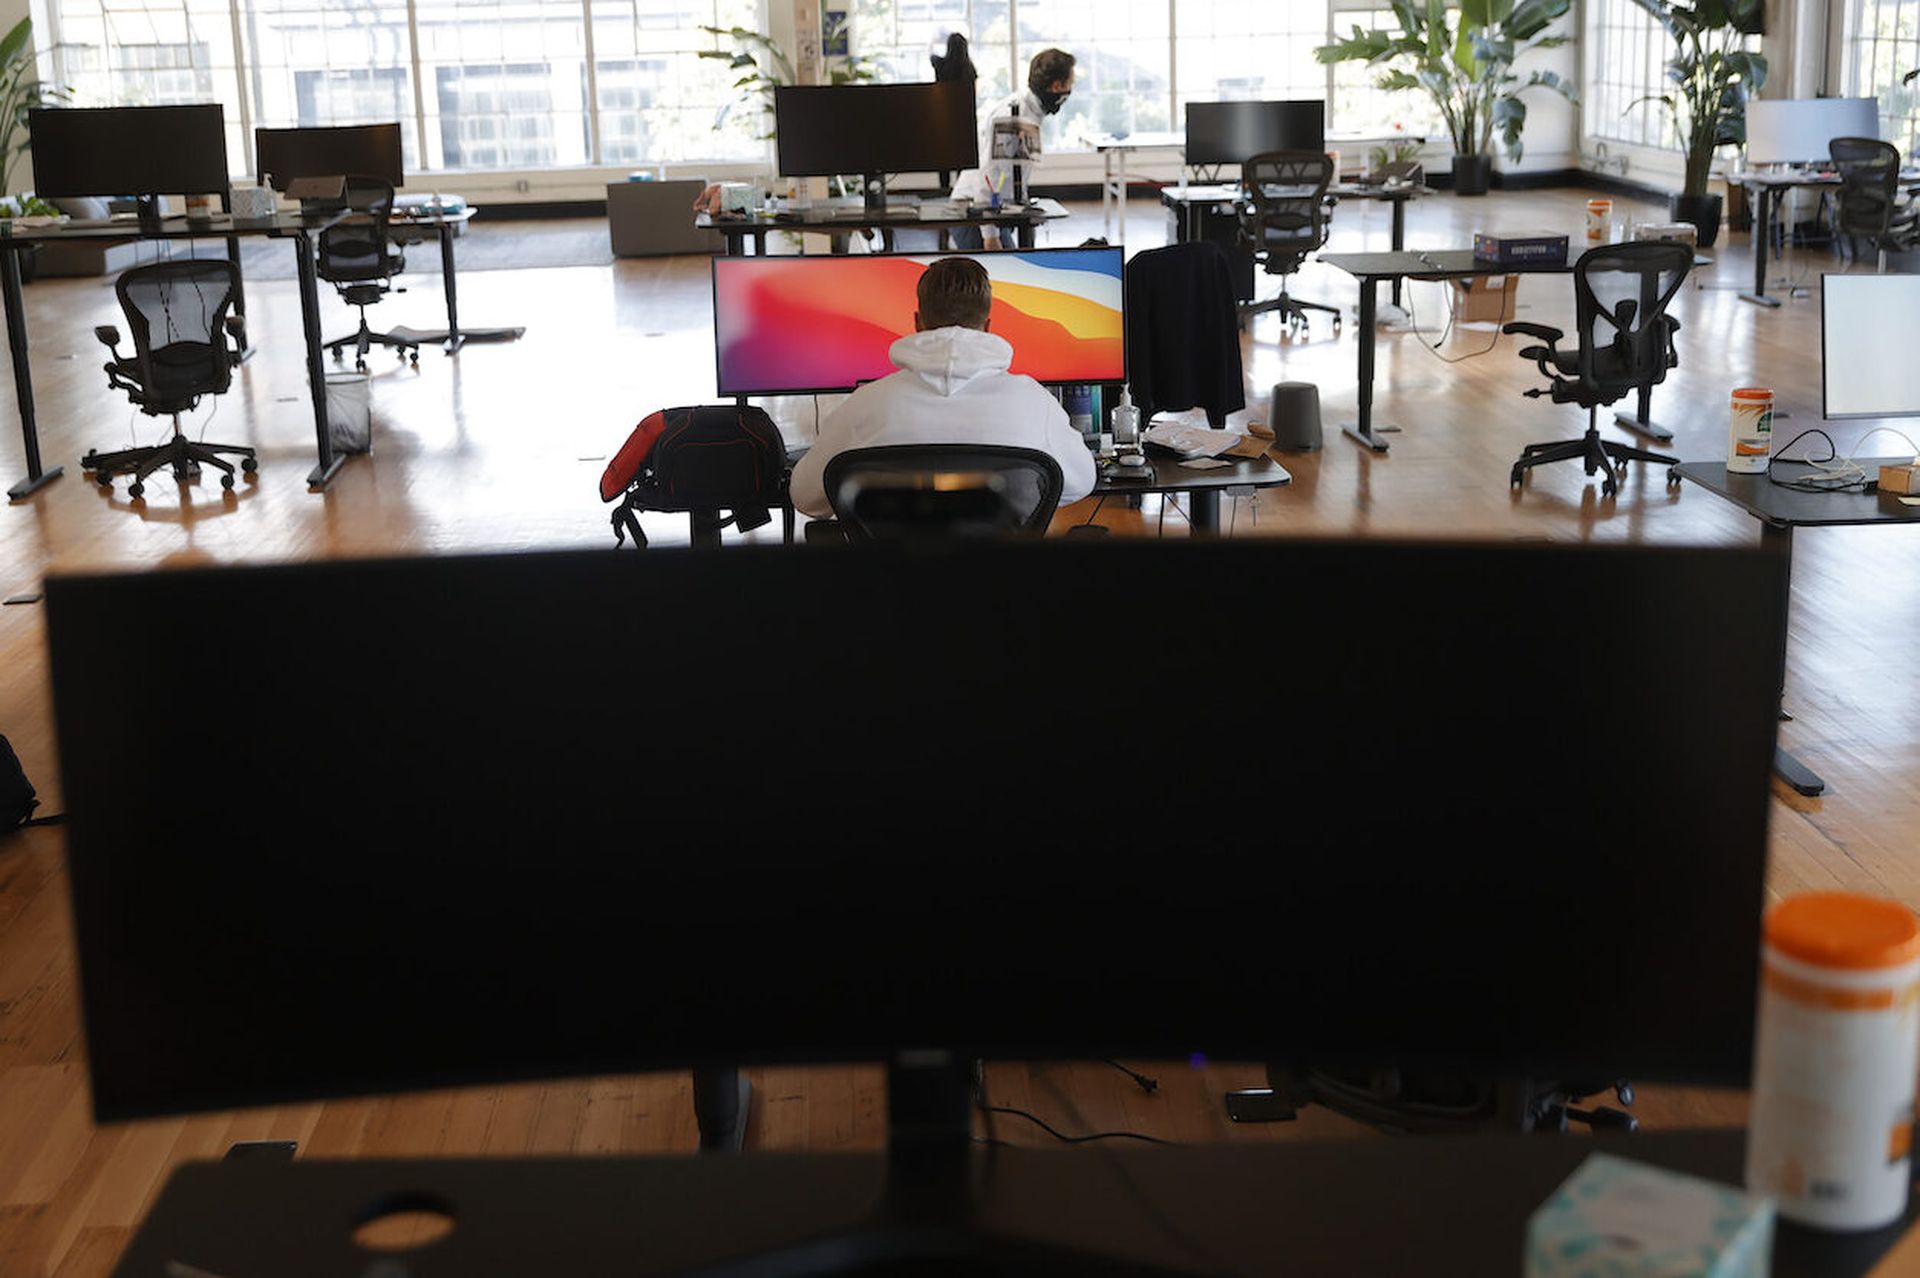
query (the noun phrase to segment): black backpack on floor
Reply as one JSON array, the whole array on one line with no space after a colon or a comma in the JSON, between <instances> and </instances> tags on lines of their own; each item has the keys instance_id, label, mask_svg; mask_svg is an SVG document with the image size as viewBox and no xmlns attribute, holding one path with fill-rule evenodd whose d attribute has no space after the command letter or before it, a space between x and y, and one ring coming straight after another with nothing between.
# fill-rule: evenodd
<instances>
[{"instance_id":1,"label":"black backpack on floor","mask_svg":"<svg viewBox=\"0 0 1920 1278\"><path fill-rule=\"evenodd\" d=\"M647 545L636 511L730 511L733 524L745 532L770 522L770 509L784 504L787 469L785 444L777 427L763 408L728 404L671 408L650 417L635 429L632 449L623 449L602 480L602 497L609 501L624 493L610 520L619 544L630 532L639 546Z\"/></svg>"},{"instance_id":2,"label":"black backpack on floor","mask_svg":"<svg viewBox=\"0 0 1920 1278\"><path fill-rule=\"evenodd\" d=\"M33 812L39 805L34 788L28 780L14 751L4 736L0 736L0 834L9 833L31 822Z\"/></svg>"}]
</instances>

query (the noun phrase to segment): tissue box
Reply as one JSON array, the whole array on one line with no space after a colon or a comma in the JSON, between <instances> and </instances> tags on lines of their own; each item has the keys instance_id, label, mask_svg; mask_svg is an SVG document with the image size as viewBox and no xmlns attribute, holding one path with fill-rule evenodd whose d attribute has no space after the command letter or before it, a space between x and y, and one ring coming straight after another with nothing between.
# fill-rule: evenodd
<instances>
[{"instance_id":1,"label":"tissue box","mask_svg":"<svg viewBox=\"0 0 1920 1278\"><path fill-rule=\"evenodd\" d=\"M1769 1272L1774 1218L1773 1202L1706 1180L1598 1153L1590 1155L1530 1219L1526 1244L1526 1278L1763 1278Z\"/></svg>"},{"instance_id":2,"label":"tissue box","mask_svg":"<svg viewBox=\"0 0 1920 1278\"><path fill-rule=\"evenodd\" d=\"M236 219L255 220L273 216L277 209L277 196L270 188L255 186L242 186L231 189L229 205L232 214Z\"/></svg>"}]
</instances>

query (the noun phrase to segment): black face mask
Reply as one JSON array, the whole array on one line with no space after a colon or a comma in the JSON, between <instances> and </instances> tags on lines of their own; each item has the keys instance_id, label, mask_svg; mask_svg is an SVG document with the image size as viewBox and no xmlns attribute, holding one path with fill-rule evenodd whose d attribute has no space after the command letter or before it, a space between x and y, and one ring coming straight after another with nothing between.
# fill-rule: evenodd
<instances>
[{"instance_id":1,"label":"black face mask","mask_svg":"<svg viewBox=\"0 0 1920 1278\"><path fill-rule=\"evenodd\" d=\"M1057 114L1071 95L1071 90L1064 93L1058 93L1048 89L1036 90L1036 95L1042 106L1044 112L1048 115Z\"/></svg>"}]
</instances>

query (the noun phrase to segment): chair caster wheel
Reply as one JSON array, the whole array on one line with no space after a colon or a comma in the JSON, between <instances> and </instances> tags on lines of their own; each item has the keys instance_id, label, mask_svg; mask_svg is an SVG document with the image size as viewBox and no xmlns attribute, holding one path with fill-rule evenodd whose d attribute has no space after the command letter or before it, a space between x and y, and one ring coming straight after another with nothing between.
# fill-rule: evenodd
<instances>
[{"instance_id":1,"label":"chair caster wheel","mask_svg":"<svg viewBox=\"0 0 1920 1278\"><path fill-rule=\"evenodd\" d=\"M235 485L235 479L233 474L223 472L220 479L221 487L225 490L231 491Z\"/></svg>"},{"instance_id":2,"label":"chair caster wheel","mask_svg":"<svg viewBox=\"0 0 1920 1278\"><path fill-rule=\"evenodd\" d=\"M1517 488L1521 486L1523 482L1524 474L1523 468L1515 467L1510 474L1510 487Z\"/></svg>"},{"instance_id":3,"label":"chair caster wheel","mask_svg":"<svg viewBox=\"0 0 1920 1278\"><path fill-rule=\"evenodd\" d=\"M80 466L83 472L90 471L95 468L97 454L96 450L91 450L81 459Z\"/></svg>"},{"instance_id":4,"label":"chair caster wheel","mask_svg":"<svg viewBox=\"0 0 1920 1278\"><path fill-rule=\"evenodd\" d=\"M245 457L240 462L241 470L248 474L252 474L256 472L258 468L258 464L256 459L252 457Z\"/></svg>"},{"instance_id":5,"label":"chair caster wheel","mask_svg":"<svg viewBox=\"0 0 1920 1278\"><path fill-rule=\"evenodd\" d=\"M96 477L96 481L103 493L111 493L112 489L112 476L102 473Z\"/></svg>"},{"instance_id":6,"label":"chair caster wheel","mask_svg":"<svg viewBox=\"0 0 1920 1278\"><path fill-rule=\"evenodd\" d=\"M331 353L333 360L337 363L343 362L344 358L344 352L340 349L333 349Z\"/></svg>"},{"instance_id":7,"label":"chair caster wheel","mask_svg":"<svg viewBox=\"0 0 1920 1278\"><path fill-rule=\"evenodd\" d=\"M1602 484L1601 489L1604 497L1609 498L1614 498L1617 494L1617 489L1615 484L1609 481Z\"/></svg>"},{"instance_id":8,"label":"chair caster wheel","mask_svg":"<svg viewBox=\"0 0 1920 1278\"><path fill-rule=\"evenodd\" d=\"M129 486L128 493L129 497L135 499L141 498L144 494L144 484L137 480Z\"/></svg>"},{"instance_id":9,"label":"chair caster wheel","mask_svg":"<svg viewBox=\"0 0 1920 1278\"><path fill-rule=\"evenodd\" d=\"M364 360L356 360L355 365L356 371L363 373L367 372L367 365Z\"/></svg>"}]
</instances>

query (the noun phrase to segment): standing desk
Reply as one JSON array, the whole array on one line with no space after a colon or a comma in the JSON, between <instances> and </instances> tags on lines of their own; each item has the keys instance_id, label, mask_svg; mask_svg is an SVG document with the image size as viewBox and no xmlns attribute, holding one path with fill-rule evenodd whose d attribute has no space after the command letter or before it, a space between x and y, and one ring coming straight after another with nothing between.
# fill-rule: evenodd
<instances>
[{"instance_id":1,"label":"standing desk","mask_svg":"<svg viewBox=\"0 0 1920 1278\"><path fill-rule=\"evenodd\" d=\"M1376 324L1378 284L1383 280L1418 279L1446 280L1485 275L1546 274L1570 274L1577 257L1571 250L1565 262L1549 265L1499 266L1478 260L1471 249L1409 252L1320 254L1318 260L1353 275L1360 284L1358 347L1357 420L1342 425L1343 432L1376 452L1386 453L1389 445L1376 433L1399 428L1374 425L1372 418L1373 386L1377 351Z\"/></svg>"},{"instance_id":2,"label":"standing desk","mask_svg":"<svg viewBox=\"0 0 1920 1278\"><path fill-rule=\"evenodd\" d=\"M0 285L28 472L27 477L7 490L10 499L20 500L61 476L63 468L42 469L30 369L29 346L18 258L19 250L32 244L61 241L142 238L177 239L227 239L230 249L239 237L252 235L294 241L307 352L307 369L316 436L317 465L308 475L308 485L323 489L345 460L334 452L329 432L324 387L313 236L346 218L344 211L321 214L281 213L268 218L244 220L221 214L210 221L192 222L179 217L165 219L157 229L130 222L106 221L23 227L8 223L0 235Z\"/></svg>"},{"instance_id":3,"label":"standing desk","mask_svg":"<svg viewBox=\"0 0 1920 1278\"><path fill-rule=\"evenodd\" d=\"M727 256L745 256L747 240L752 239L755 255L766 256L768 234L781 231L841 234L874 228L885 233L906 229L938 229L944 251L949 232L962 226L1013 228L1022 232L1023 246L1029 246L1033 230L1045 222L1066 218L1069 212L1055 200L1042 197L1023 207L1003 206L1000 210L941 201L890 202L883 212L868 210L860 199L842 201L816 201L811 207L776 213L762 212L717 216L702 212L696 215L694 225L699 229L716 231L725 237Z\"/></svg>"},{"instance_id":4,"label":"standing desk","mask_svg":"<svg viewBox=\"0 0 1920 1278\"><path fill-rule=\"evenodd\" d=\"M1190 186L1162 191L1162 201L1175 219L1176 238L1180 243L1208 238L1204 224L1209 214L1215 214L1223 206L1231 206L1237 220L1239 208L1247 201L1244 189L1239 183ZM1327 194L1330 204L1345 200L1385 201L1390 204L1392 215L1390 238L1390 251L1401 252L1405 247L1406 207L1409 201L1430 194L1430 188L1423 186L1396 186L1337 183L1329 187ZM1396 275L1392 280L1392 302L1397 308L1402 302L1402 278ZM1289 188L1282 193L1304 196L1308 189L1303 187L1296 192Z\"/></svg>"},{"instance_id":5,"label":"standing desk","mask_svg":"<svg viewBox=\"0 0 1920 1278\"><path fill-rule=\"evenodd\" d=\"M1920 507L1903 506L1895 495L1877 493L1843 492L1806 493L1772 484L1766 474L1730 474L1722 462L1685 462L1673 471L1745 510L1761 522L1762 543L1777 550L1787 562L1790 600L1793 529L1803 526L1824 527L1895 524L1920 525ZM1825 782L1784 748L1776 748L1775 772L1800 794L1811 797L1824 793ZM1781 479L1796 480L1818 475L1812 466L1802 462L1775 461L1772 468ZM1876 474L1879 464L1902 462L1909 458L1860 459L1869 474Z\"/></svg>"},{"instance_id":6,"label":"standing desk","mask_svg":"<svg viewBox=\"0 0 1920 1278\"><path fill-rule=\"evenodd\" d=\"M114 1270L116 1277L318 1278L381 1268L350 1236L353 1224L377 1212L426 1205L452 1214L455 1230L392 1271L459 1278L506 1278L538 1273L603 1278L689 1272L763 1272L743 1258L784 1249L792 1272L834 1272L883 1255L838 1249L834 1234L898 1218L881 1216L888 1154L794 1152L726 1156L189 1162L172 1172ZM997 1148L971 1156L954 1183L971 1188L948 1203L930 1193L918 1228L975 1228L1089 1252L1091 1266L1154 1265L1162 1272L1334 1276L1418 1273L1446 1278L1516 1278L1523 1272L1527 1219L1591 1153L1600 1152L1739 1186L1746 1134L1736 1129L1611 1135L1436 1135L1391 1139L1056 1149ZM1828 1233L1779 1222L1769 1271L1778 1278L1862 1278L1896 1245L1916 1217L1911 1201L1902 1222L1863 1234Z\"/></svg>"},{"instance_id":7,"label":"standing desk","mask_svg":"<svg viewBox=\"0 0 1920 1278\"><path fill-rule=\"evenodd\" d=\"M1149 444L1146 451L1152 474L1135 479L1114 478L1102 466L1090 496L1099 498L1148 493L1169 494L1183 493L1189 496L1189 519L1194 535L1204 537L1218 536L1221 527L1219 498L1223 492L1233 495L1249 494L1258 489L1289 485L1293 476L1268 455L1255 459L1233 459L1232 466L1199 470L1183 467L1181 457Z\"/></svg>"},{"instance_id":8,"label":"standing desk","mask_svg":"<svg viewBox=\"0 0 1920 1278\"><path fill-rule=\"evenodd\" d=\"M1841 184L1837 174L1807 170L1774 172L1753 170L1730 173L1726 180L1744 187L1754 196L1756 208L1753 222L1752 243L1754 254L1754 283L1752 291L1740 294L1742 300L1769 308L1778 308L1780 301L1766 292L1766 279L1771 250L1772 225L1782 191L1800 188L1838 188ZM1920 185L1920 171L1904 168L1899 176L1900 184L1909 191Z\"/></svg>"},{"instance_id":9,"label":"standing desk","mask_svg":"<svg viewBox=\"0 0 1920 1278\"><path fill-rule=\"evenodd\" d=\"M427 228L436 229L439 242L448 326L443 330L414 330L410 328L395 328L394 334L419 343L439 345L449 354L457 353L467 342L492 342L517 340L525 334L524 326L462 329L459 324L453 242L459 228L472 220L478 210L471 206L455 212L426 208L393 210L389 216L389 237L402 245L423 242Z\"/></svg>"}]
</instances>

